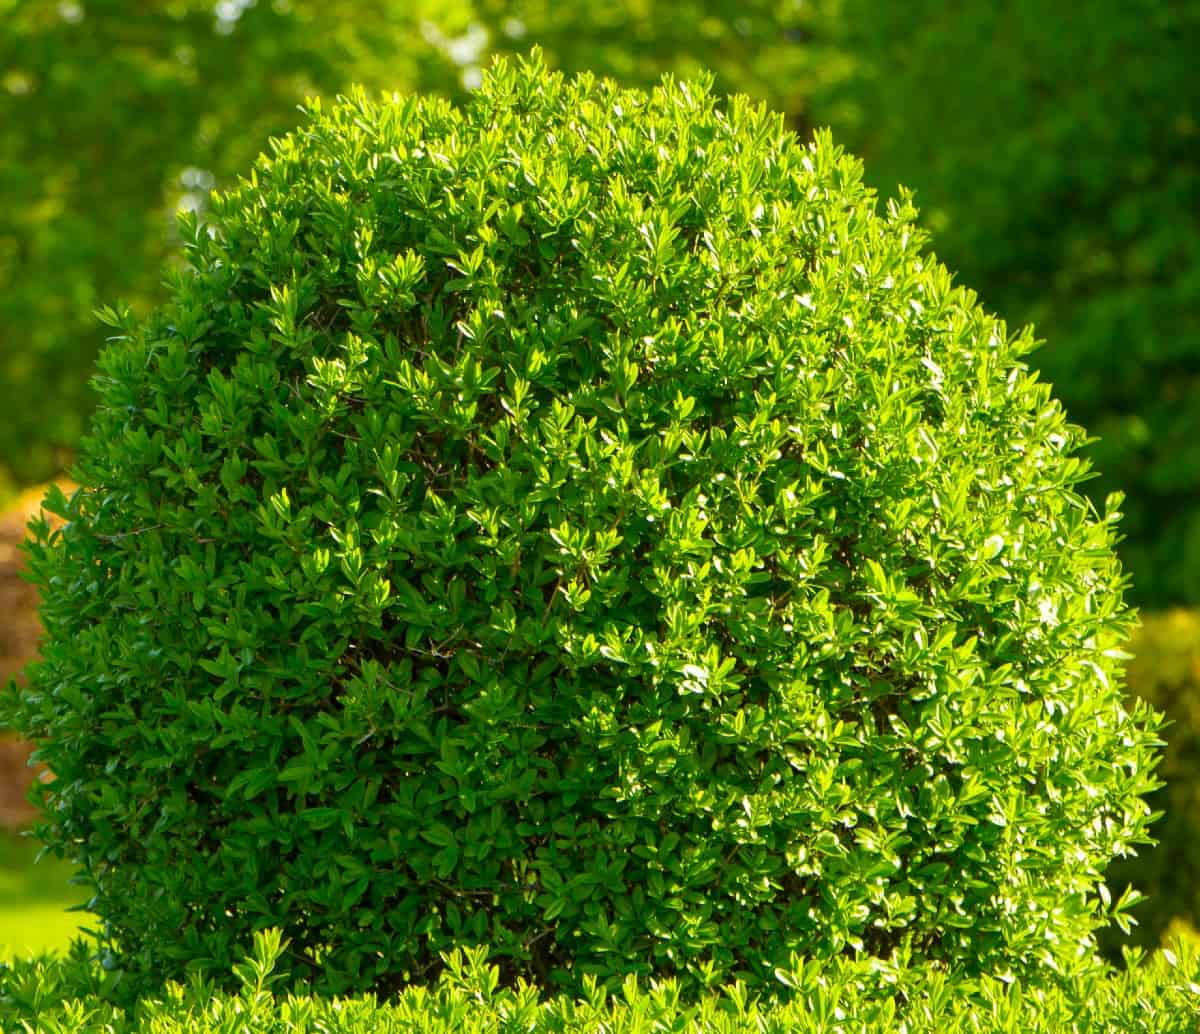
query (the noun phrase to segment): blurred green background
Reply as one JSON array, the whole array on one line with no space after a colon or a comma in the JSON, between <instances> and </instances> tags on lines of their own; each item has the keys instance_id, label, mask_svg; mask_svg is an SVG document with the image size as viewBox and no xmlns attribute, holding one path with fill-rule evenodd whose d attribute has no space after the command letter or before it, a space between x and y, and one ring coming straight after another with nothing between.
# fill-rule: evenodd
<instances>
[{"instance_id":1,"label":"blurred green background","mask_svg":"<svg viewBox=\"0 0 1200 1034\"><path fill-rule=\"evenodd\" d=\"M294 127L305 95L332 96L356 81L372 89L433 92L463 100L491 55L542 46L548 64L650 86L663 74L713 70L719 92L746 92L769 103L802 135L828 124L838 142L865 158L867 178L886 197L911 187L939 258L1012 326L1033 322L1046 345L1031 358L1074 419L1099 438L1088 450L1100 475L1086 485L1098 501L1116 487L1127 492L1122 553L1144 622L1128 684L1172 719L1162 774L1169 782L1152 803L1167 814L1156 830L1163 844L1109 873L1114 890L1132 880L1151 896L1133 940L1152 947L1174 916L1196 925L1200 902L1200 620L1200 400L1200 8L1196 0L908 0L608 0L604 4L566 0L0 0L0 508L19 518L0 531L0 658L14 671L34 648L33 601L18 586L16 540L43 483L66 474L93 401L88 379L105 334L92 310L120 299L142 314L161 297L164 265L176 260L175 212L205 210L209 190L230 184L272 137ZM30 851L0 837L0 945L19 951L62 943L71 928L60 907L76 900L62 866L29 868ZM16 760L0 771L27 771L19 746L3 745ZM7 825L28 826L18 808Z\"/></svg>"}]
</instances>

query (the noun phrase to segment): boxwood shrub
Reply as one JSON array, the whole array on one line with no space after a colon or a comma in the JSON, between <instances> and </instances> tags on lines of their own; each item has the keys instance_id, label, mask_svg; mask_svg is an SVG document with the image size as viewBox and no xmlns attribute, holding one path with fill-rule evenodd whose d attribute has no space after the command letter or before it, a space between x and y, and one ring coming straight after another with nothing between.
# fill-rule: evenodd
<instances>
[{"instance_id":1,"label":"boxwood shrub","mask_svg":"<svg viewBox=\"0 0 1200 1034\"><path fill-rule=\"evenodd\" d=\"M319 106L199 222L183 219L188 269L172 278L172 301L144 322L108 309L114 336L95 380L101 402L75 472L79 490L46 498L65 527L34 522L30 564L44 597L45 655L2 708L56 775L40 789L45 843L76 862L91 890L98 952L133 983L192 972L221 980L266 926L288 934L280 972L318 991L389 990L439 975L450 947L489 946L506 987L523 976L550 991L619 986L626 976L676 976L685 995L740 979L767 990L790 957L914 960L962 975L1031 980L1098 967L1094 934L1129 904L1105 896L1103 867L1146 837L1157 717L1122 701L1118 651L1132 624L1114 543L1117 496L1099 513L1075 491L1089 468L1075 453L1085 436L1022 361L1032 338L1008 332L926 252L907 197L879 206L857 163L823 134L806 143L742 96L718 103L706 81L664 83L649 93L548 73L537 57L492 67L468 106L399 94Z\"/></svg>"}]
</instances>

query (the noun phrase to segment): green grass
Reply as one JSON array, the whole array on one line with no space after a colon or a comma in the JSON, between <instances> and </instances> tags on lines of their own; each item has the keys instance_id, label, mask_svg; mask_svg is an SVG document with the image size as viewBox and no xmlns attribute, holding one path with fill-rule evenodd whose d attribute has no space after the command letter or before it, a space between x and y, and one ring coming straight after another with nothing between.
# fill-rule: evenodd
<instances>
[{"instance_id":1,"label":"green grass","mask_svg":"<svg viewBox=\"0 0 1200 1034\"><path fill-rule=\"evenodd\" d=\"M86 896L81 889L70 884L73 867L49 856L34 864L39 845L31 839L0 833L0 961L6 961L46 951L65 951L80 926L91 917L81 912L66 912L67 908L84 900Z\"/></svg>"}]
</instances>

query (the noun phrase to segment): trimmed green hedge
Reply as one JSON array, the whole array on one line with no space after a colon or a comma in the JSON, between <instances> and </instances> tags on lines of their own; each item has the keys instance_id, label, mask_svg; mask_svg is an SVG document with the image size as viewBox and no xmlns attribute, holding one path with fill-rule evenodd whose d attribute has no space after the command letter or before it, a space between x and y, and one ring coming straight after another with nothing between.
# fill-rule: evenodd
<instances>
[{"instance_id":1,"label":"trimmed green hedge","mask_svg":"<svg viewBox=\"0 0 1200 1034\"><path fill-rule=\"evenodd\" d=\"M401 1034L588 1032L592 1034L644 1034L666 1031L732 1034L1002 1034L1195 1034L1200 1017L1200 960L1195 945L1182 940L1122 974L1065 976L1058 986L1028 988L991 979L953 981L934 967L897 968L874 960L805 964L793 957L790 969L776 972L782 995L768 1003L749 996L740 982L689 1007L683 1004L673 979L641 987L631 975L617 996L591 984L584 998L539 1000L537 989L520 980L516 988L500 988L498 967L488 965L486 948L445 953L446 967L435 987L410 986L393 1000L380 1003L370 996L340 999L272 994L273 968L285 945L276 929L256 935L254 956L234 968L242 990L233 996L215 994L201 981L168 985L162 996L122 1004L119 986L86 960L82 944L70 960L40 959L0 968L0 1020L4 1030L59 1034L302 1034Z\"/></svg>"}]
</instances>

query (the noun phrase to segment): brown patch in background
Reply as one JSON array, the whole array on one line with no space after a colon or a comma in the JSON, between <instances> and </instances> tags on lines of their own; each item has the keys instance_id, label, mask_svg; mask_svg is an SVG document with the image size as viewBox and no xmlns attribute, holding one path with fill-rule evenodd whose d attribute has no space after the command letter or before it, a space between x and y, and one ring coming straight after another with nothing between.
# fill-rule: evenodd
<instances>
[{"instance_id":1,"label":"brown patch in background","mask_svg":"<svg viewBox=\"0 0 1200 1034\"><path fill-rule=\"evenodd\" d=\"M26 492L7 510L0 514L0 684L6 684L14 676L21 682L21 672L25 665L35 658L41 630L37 615L38 595L34 587L21 577L28 557L18 547L25 538L27 522L39 512L46 488L40 487ZM26 798L27 789L40 772L27 764L33 747L10 733L0 732L0 828L14 830L26 827L36 813ZM63 490L68 493L74 486L63 483ZM60 520L48 515L53 522Z\"/></svg>"}]
</instances>

